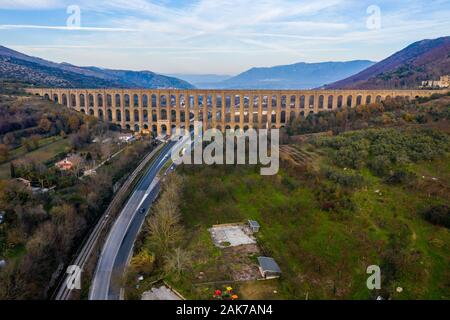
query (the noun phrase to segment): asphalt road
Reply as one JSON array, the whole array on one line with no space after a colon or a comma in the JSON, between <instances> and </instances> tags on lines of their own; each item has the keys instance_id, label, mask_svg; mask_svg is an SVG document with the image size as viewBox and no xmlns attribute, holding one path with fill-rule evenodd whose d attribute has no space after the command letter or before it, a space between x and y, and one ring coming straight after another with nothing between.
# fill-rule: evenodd
<instances>
[{"instance_id":1,"label":"asphalt road","mask_svg":"<svg viewBox=\"0 0 450 320\"><path fill-rule=\"evenodd\" d=\"M141 227L145 219L145 213L157 197L159 189L159 181L157 178L157 174L170 158L171 149L175 145L175 141L170 141L152 163L143 176L126 203L110 231L101 253L90 289L89 300L112 300L120 298L120 289L123 272L133 248L134 242Z\"/></svg>"}]
</instances>

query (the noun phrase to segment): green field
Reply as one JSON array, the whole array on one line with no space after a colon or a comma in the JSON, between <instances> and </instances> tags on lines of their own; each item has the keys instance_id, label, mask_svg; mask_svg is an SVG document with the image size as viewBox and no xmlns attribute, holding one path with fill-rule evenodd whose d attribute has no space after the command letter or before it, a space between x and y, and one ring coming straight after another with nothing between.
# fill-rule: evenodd
<instances>
[{"instance_id":1,"label":"green field","mask_svg":"<svg viewBox=\"0 0 450 320\"><path fill-rule=\"evenodd\" d=\"M415 172L419 178L417 186L391 185L364 168L353 171L364 178L364 184L349 193L352 209L334 210L329 211L321 209L317 193L320 185L329 183L304 174L300 170L283 168L278 175L271 177L260 176L258 167L202 166L181 167L179 171L185 178L182 212L186 235L185 247L193 254L193 267L180 279L168 279L171 284L189 298L211 298L211 292L229 278L229 272L233 265L232 259L213 246L207 229L213 224L245 221L250 218L255 219L261 224L261 230L257 237L264 250L274 257L284 273L279 280L230 283L243 299L306 299L372 299L379 294L389 294L392 299L450 299L450 233L448 229L430 224L422 218L421 211L432 204L450 204L446 191L450 181L450 157L445 156L438 159L409 165L409 169ZM381 266L383 286L381 292L369 291L366 286L366 267L373 264ZM325 157L320 163L332 166ZM200 281L197 276L201 271L204 275ZM400 287L404 290L399 294L396 287ZM342 173L342 168L333 167Z\"/></svg>"},{"instance_id":2,"label":"green field","mask_svg":"<svg viewBox=\"0 0 450 320\"><path fill-rule=\"evenodd\" d=\"M57 155L62 152L67 152L70 147L70 142L68 139L64 139L60 137L49 137L51 138L43 139L41 143L42 147L27 153L22 147L15 150L12 156L15 157L20 157L20 159L26 159L26 158L43 163L44 163L52 159ZM0 165L0 179L10 179L10 162L7 162Z\"/></svg>"}]
</instances>

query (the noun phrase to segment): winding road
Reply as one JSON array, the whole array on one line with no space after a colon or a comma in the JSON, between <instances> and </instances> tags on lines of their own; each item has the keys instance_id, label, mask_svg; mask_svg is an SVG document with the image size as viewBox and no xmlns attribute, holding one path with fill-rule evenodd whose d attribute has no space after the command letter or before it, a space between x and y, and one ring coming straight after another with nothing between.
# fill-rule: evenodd
<instances>
[{"instance_id":1,"label":"winding road","mask_svg":"<svg viewBox=\"0 0 450 320\"><path fill-rule=\"evenodd\" d=\"M132 251L134 242L145 219L145 215L151 205L155 200L159 191L159 182L158 173L170 159L171 152L172 148L176 145L176 141L169 141L163 148L159 154L149 167L133 191L110 231L107 238L98 261L96 270L91 285L89 296L89 300L115 300L120 299L120 292L122 275Z\"/></svg>"}]
</instances>

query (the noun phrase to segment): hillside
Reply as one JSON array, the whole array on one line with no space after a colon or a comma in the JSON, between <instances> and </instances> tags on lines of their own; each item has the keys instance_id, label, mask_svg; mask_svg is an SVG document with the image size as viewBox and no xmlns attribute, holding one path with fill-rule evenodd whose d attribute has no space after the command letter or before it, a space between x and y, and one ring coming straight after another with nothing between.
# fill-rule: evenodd
<instances>
[{"instance_id":1,"label":"hillside","mask_svg":"<svg viewBox=\"0 0 450 320\"><path fill-rule=\"evenodd\" d=\"M450 74L450 37L442 37L437 39L418 41L378 63L353 76L326 86L327 89L373 89L396 88L414 88L420 85L422 80L437 79L442 75Z\"/></svg>"},{"instance_id":2,"label":"hillside","mask_svg":"<svg viewBox=\"0 0 450 320\"><path fill-rule=\"evenodd\" d=\"M180 88L184 89L193 88L193 86L187 82L173 77L169 77L161 75L148 71L113 70L94 67L80 67L65 63L56 63L38 58L29 56L2 46L0 46L0 80L5 81L19 81L42 87L48 86L68 88L93 88L112 87L135 88Z\"/></svg>"},{"instance_id":3,"label":"hillside","mask_svg":"<svg viewBox=\"0 0 450 320\"><path fill-rule=\"evenodd\" d=\"M331 82L339 80L359 72L375 63L371 61L361 60L355 61L341 62L305 63L303 62L290 65L285 65L261 68L253 68L227 80L216 83L210 83L208 88L235 89L306 89L318 87Z\"/></svg>"}]
</instances>

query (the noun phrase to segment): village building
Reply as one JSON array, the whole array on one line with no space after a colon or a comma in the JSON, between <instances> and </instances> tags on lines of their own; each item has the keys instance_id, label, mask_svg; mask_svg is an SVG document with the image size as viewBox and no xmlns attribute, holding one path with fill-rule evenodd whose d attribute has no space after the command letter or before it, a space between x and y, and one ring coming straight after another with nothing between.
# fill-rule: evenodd
<instances>
[{"instance_id":1,"label":"village building","mask_svg":"<svg viewBox=\"0 0 450 320\"><path fill-rule=\"evenodd\" d=\"M445 76L441 76L439 80L432 80L422 81L422 87L425 88L450 88L450 75L443 75Z\"/></svg>"},{"instance_id":2,"label":"village building","mask_svg":"<svg viewBox=\"0 0 450 320\"><path fill-rule=\"evenodd\" d=\"M72 169L74 165L68 158L66 158L56 163L55 166L59 169L63 171L67 171L72 170Z\"/></svg>"},{"instance_id":3,"label":"village building","mask_svg":"<svg viewBox=\"0 0 450 320\"><path fill-rule=\"evenodd\" d=\"M279 278L281 274L281 270L280 268L274 259L270 257L258 257L259 269L261 274L264 279L270 279Z\"/></svg>"}]
</instances>

